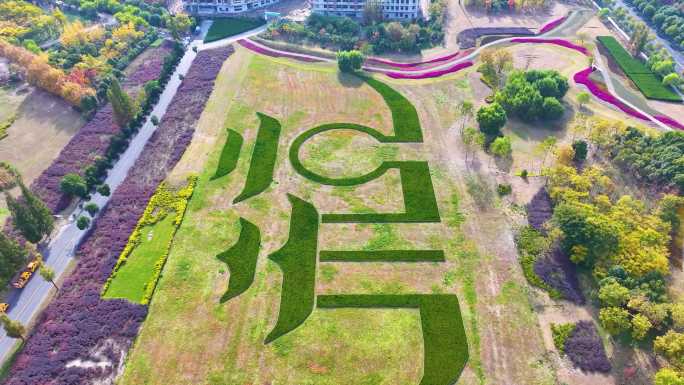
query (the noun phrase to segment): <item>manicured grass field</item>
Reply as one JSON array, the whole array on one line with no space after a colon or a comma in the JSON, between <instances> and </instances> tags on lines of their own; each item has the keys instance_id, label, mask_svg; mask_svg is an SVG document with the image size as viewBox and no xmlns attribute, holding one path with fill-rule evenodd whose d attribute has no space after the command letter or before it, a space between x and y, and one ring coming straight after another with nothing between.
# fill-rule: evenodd
<instances>
[{"instance_id":1,"label":"manicured grass field","mask_svg":"<svg viewBox=\"0 0 684 385\"><path fill-rule=\"evenodd\" d=\"M242 136L234 130L228 129L228 135L219 159L219 163L217 167L216 172L212 178L212 180L227 175L234 170L237 165L237 162L239 158L240 152L243 142Z\"/></svg>"},{"instance_id":2,"label":"manicured grass field","mask_svg":"<svg viewBox=\"0 0 684 385\"><path fill-rule=\"evenodd\" d=\"M669 101L681 101L681 98L671 89L663 85L662 83L650 69L640 61L631 56L617 40L611 36L598 36L597 39L606 49L625 74L631 79L644 96L650 99Z\"/></svg>"},{"instance_id":3,"label":"manicured grass field","mask_svg":"<svg viewBox=\"0 0 684 385\"><path fill-rule=\"evenodd\" d=\"M204 40L205 43L211 42L239 34L258 27L266 23L264 19L258 18L218 18L220 19L215 19Z\"/></svg>"},{"instance_id":4,"label":"manicured grass field","mask_svg":"<svg viewBox=\"0 0 684 385\"><path fill-rule=\"evenodd\" d=\"M273 181L273 176L280 136L281 126L279 121L271 117L261 113L257 113L260 123L255 143L250 162L250 168L242 192L232 202L237 203L257 195L261 193L269 187Z\"/></svg>"},{"instance_id":5,"label":"manicured grass field","mask_svg":"<svg viewBox=\"0 0 684 385\"><path fill-rule=\"evenodd\" d=\"M235 245L224 252L217 255L217 258L228 265L230 272L229 288L221 298L221 303L241 294L249 288L254 280L257 258L261 244L261 235L258 227L243 218L240 218L241 229L239 238Z\"/></svg>"},{"instance_id":6,"label":"manicured grass field","mask_svg":"<svg viewBox=\"0 0 684 385\"><path fill-rule=\"evenodd\" d=\"M112 280L103 298L123 298L136 303L141 302L145 293L146 287L154 275L154 266L157 260L166 252L171 241L175 230L174 221L175 215L167 215L164 219L150 226L143 227L141 230L142 237L139 244L128 257L127 262L117 271L116 278Z\"/></svg>"}]
</instances>

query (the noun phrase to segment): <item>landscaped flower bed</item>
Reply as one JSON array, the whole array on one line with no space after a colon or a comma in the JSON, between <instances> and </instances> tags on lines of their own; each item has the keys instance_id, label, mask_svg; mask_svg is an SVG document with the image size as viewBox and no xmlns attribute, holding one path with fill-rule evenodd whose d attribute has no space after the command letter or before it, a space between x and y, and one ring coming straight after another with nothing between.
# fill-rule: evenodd
<instances>
[{"instance_id":1,"label":"landscaped flower bed","mask_svg":"<svg viewBox=\"0 0 684 385\"><path fill-rule=\"evenodd\" d=\"M114 122L112 108L108 103L96 112L92 119L83 126L72 138L48 168L33 182L31 189L41 197L49 208L55 213L64 209L69 203L70 199L60 191L60 182L63 176L69 173L82 173L85 166L91 164L99 157L105 156L113 136L122 131ZM159 61L151 60L137 68L128 78L125 82L126 89L133 89L141 86L149 79L157 79L162 73L164 56ZM167 48L161 48L160 54L164 55L170 52Z\"/></svg>"},{"instance_id":2,"label":"landscaped flower bed","mask_svg":"<svg viewBox=\"0 0 684 385\"><path fill-rule=\"evenodd\" d=\"M287 53L280 51L276 51L269 48L260 46L246 39L242 39L237 42L244 47L254 52L262 54L267 56L274 57L283 57L290 58L306 62L319 62L323 60L318 59L308 56L291 53Z\"/></svg>"},{"instance_id":3,"label":"landscaped flower bed","mask_svg":"<svg viewBox=\"0 0 684 385\"><path fill-rule=\"evenodd\" d=\"M483 27L481 28L474 28L466 29L460 32L457 37L457 41L460 48L463 49L474 48L477 44L477 39L484 36L493 35L502 35L525 36L532 36L536 34L533 31L525 27Z\"/></svg>"},{"instance_id":4,"label":"landscaped flower bed","mask_svg":"<svg viewBox=\"0 0 684 385\"><path fill-rule=\"evenodd\" d=\"M541 38L515 38L510 41L516 43L534 43L553 44L561 46L567 48L575 50L585 55L589 56L588 50L584 47L563 39L557 39L553 38L549 39Z\"/></svg>"},{"instance_id":5,"label":"landscaped flower bed","mask_svg":"<svg viewBox=\"0 0 684 385\"><path fill-rule=\"evenodd\" d=\"M552 217L553 213L552 201L546 189L547 188L541 188L532 198L526 207L528 222L532 228L542 233L545 233L544 224Z\"/></svg>"},{"instance_id":6,"label":"landscaped flower bed","mask_svg":"<svg viewBox=\"0 0 684 385\"><path fill-rule=\"evenodd\" d=\"M155 189L180 158L189 143L202 110L213 89L215 79L224 61L233 51L232 46L199 53L155 132L121 186L116 190L77 252L78 263L74 271L66 280L57 297L40 316L34 330L11 370L5 385L47 384L92 384L94 380L110 378L120 369L122 355L130 346L147 311L145 306L135 305L123 300L101 300L100 292ZM110 366L88 368L74 360L101 362L104 357L111 362Z\"/></svg>"},{"instance_id":7,"label":"landscaped flower bed","mask_svg":"<svg viewBox=\"0 0 684 385\"><path fill-rule=\"evenodd\" d=\"M579 72L574 75L573 80L578 84L582 84L586 86L592 94L602 100L615 106L624 112L634 117L644 120L649 120L646 116L623 103L610 93L600 87L589 78L590 74L595 70L591 67Z\"/></svg>"},{"instance_id":8,"label":"landscaped flower bed","mask_svg":"<svg viewBox=\"0 0 684 385\"><path fill-rule=\"evenodd\" d=\"M543 34L550 31L554 29L559 25L563 23L567 18L566 16L559 18L552 21L546 24L540 29L539 34Z\"/></svg>"},{"instance_id":9,"label":"landscaped flower bed","mask_svg":"<svg viewBox=\"0 0 684 385\"><path fill-rule=\"evenodd\" d=\"M464 51L458 51L454 53L434 58L430 60L418 62L404 63L383 59L371 57L366 59L367 63L379 64L388 66L393 67L407 69L411 69L415 67L420 67L429 64L446 62L472 52L472 50L468 50Z\"/></svg>"},{"instance_id":10,"label":"landscaped flower bed","mask_svg":"<svg viewBox=\"0 0 684 385\"><path fill-rule=\"evenodd\" d=\"M580 289L574 265L572 265L569 259L559 247L554 247L548 254L537 259L534 265L534 273L546 284L561 294L562 298L577 304L583 304L585 299Z\"/></svg>"},{"instance_id":11,"label":"landscaped flower bed","mask_svg":"<svg viewBox=\"0 0 684 385\"><path fill-rule=\"evenodd\" d=\"M596 372L609 372L611 369L611 365L606 355L603 343L594 325L591 321L579 321L572 332L565 341L564 348L564 352L573 363L575 367L585 371Z\"/></svg>"},{"instance_id":12,"label":"landscaped flower bed","mask_svg":"<svg viewBox=\"0 0 684 385\"><path fill-rule=\"evenodd\" d=\"M448 74L454 73L473 65L473 62L469 61L465 61L467 62L462 62L443 69L419 73L390 72L376 71L382 73L392 78L399 79L423 79L439 77Z\"/></svg>"}]
</instances>

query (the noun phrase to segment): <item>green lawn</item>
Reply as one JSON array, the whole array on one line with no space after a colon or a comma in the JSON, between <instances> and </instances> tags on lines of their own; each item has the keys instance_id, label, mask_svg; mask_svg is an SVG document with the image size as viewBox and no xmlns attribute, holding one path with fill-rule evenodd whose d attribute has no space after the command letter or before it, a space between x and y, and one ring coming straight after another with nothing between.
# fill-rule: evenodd
<instances>
[{"instance_id":1,"label":"green lawn","mask_svg":"<svg viewBox=\"0 0 684 385\"><path fill-rule=\"evenodd\" d=\"M639 60L632 57L614 37L610 36L598 36L597 39L606 49L612 58L620 67L627 77L629 77L646 98L658 100L671 101L681 101L681 98L670 88L663 85L662 83L650 69Z\"/></svg>"},{"instance_id":2,"label":"green lawn","mask_svg":"<svg viewBox=\"0 0 684 385\"><path fill-rule=\"evenodd\" d=\"M239 34L258 27L264 24L266 20L254 18L223 18L214 20L214 21L203 41L206 43L211 42Z\"/></svg>"},{"instance_id":3,"label":"green lawn","mask_svg":"<svg viewBox=\"0 0 684 385\"><path fill-rule=\"evenodd\" d=\"M152 279L155 273L154 266L158 259L167 252L169 244L173 237L175 213L168 213L164 219L154 224L140 229L141 235L140 244L136 246L129 256L125 264L120 267L102 298L123 298L137 303L141 302L145 293L145 287Z\"/></svg>"}]
</instances>

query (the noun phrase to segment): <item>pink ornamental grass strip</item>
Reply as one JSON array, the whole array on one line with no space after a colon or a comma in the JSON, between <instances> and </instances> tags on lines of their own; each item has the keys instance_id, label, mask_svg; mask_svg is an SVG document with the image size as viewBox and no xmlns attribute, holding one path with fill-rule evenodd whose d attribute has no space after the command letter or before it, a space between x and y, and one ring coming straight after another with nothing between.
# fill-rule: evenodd
<instances>
[{"instance_id":1,"label":"pink ornamental grass strip","mask_svg":"<svg viewBox=\"0 0 684 385\"><path fill-rule=\"evenodd\" d=\"M640 119L648 121L648 117L628 106L619 100L614 96L601 88L588 77L595 70L591 67L589 67L575 74L573 78L576 83L585 85L593 95L604 101L613 105L627 114Z\"/></svg>"},{"instance_id":2,"label":"pink ornamental grass strip","mask_svg":"<svg viewBox=\"0 0 684 385\"><path fill-rule=\"evenodd\" d=\"M237 42L244 47L252 51L266 56L273 57L284 57L306 62L320 62L324 60L318 59L308 56L291 53L280 51L273 50L269 48L257 45L250 41L246 39L242 39Z\"/></svg>"},{"instance_id":3,"label":"pink ornamental grass strip","mask_svg":"<svg viewBox=\"0 0 684 385\"><path fill-rule=\"evenodd\" d=\"M654 116L654 118L663 123L674 128L676 128L680 130L684 130L684 125L675 120L674 119L667 116L661 115L656 115L658 116Z\"/></svg>"},{"instance_id":4,"label":"pink ornamental grass strip","mask_svg":"<svg viewBox=\"0 0 684 385\"><path fill-rule=\"evenodd\" d=\"M510 41L516 43L540 43L553 44L561 46L567 48L575 50L585 55L589 56L588 50L584 47L573 43L563 39L555 39L533 38L515 38Z\"/></svg>"},{"instance_id":5,"label":"pink ornamental grass strip","mask_svg":"<svg viewBox=\"0 0 684 385\"><path fill-rule=\"evenodd\" d=\"M543 34L549 31L554 29L559 25L563 23L567 18L566 16L559 18L550 22L546 24L540 29L539 34Z\"/></svg>"},{"instance_id":6,"label":"pink ornamental grass strip","mask_svg":"<svg viewBox=\"0 0 684 385\"><path fill-rule=\"evenodd\" d=\"M465 68L472 66L474 62L468 61L462 62L446 68L444 69L419 73L391 72L375 71L383 73L388 76L395 79L422 79L439 77L448 74L457 72Z\"/></svg>"},{"instance_id":7,"label":"pink ornamental grass strip","mask_svg":"<svg viewBox=\"0 0 684 385\"><path fill-rule=\"evenodd\" d=\"M437 63L450 60L457 57L461 54L461 51L457 51L457 52L425 61L406 63L402 63L384 59L371 57L366 59L367 62L372 63L385 65L393 67L402 68L410 68L433 63Z\"/></svg>"}]
</instances>

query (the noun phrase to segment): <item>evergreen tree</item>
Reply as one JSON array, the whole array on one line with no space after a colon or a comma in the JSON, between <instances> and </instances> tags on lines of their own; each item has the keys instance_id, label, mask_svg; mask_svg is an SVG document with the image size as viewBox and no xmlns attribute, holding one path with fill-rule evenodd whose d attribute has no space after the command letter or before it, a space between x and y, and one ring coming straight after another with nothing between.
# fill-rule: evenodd
<instances>
[{"instance_id":1,"label":"evergreen tree","mask_svg":"<svg viewBox=\"0 0 684 385\"><path fill-rule=\"evenodd\" d=\"M18 230L29 242L36 243L40 241L43 235L39 232L39 227L29 209L23 204L18 201L8 193L5 193L6 200L8 208L11 214L12 221L14 228Z\"/></svg>"},{"instance_id":2,"label":"evergreen tree","mask_svg":"<svg viewBox=\"0 0 684 385\"><path fill-rule=\"evenodd\" d=\"M25 342L25 338L24 335L26 331L24 326L21 322L12 320L5 314L0 315L0 320L6 333L8 337L13 338L19 338Z\"/></svg>"},{"instance_id":3,"label":"evergreen tree","mask_svg":"<svg viewBox=\"0 0 684 385\"><path fill-rule=\"evenodd\" d=\"M27 253L26 249L22 247L14 240L0 231L0 287L5 287L14 274L18 271L25 262L27 258Z\"/></svg>"},{"instance_id":4,"label":"evergreen tree","mask_svg":"<svg viewBox=\"0 0 684 385\"><path fill-rule=\"evenodd\" d=\"M136 106L129 96L122 89L118 79L113 78L108 90L107 95L108 99L112 106L115 120L118 126L122 128L127 126L130 121L134 118L137 112Z\"/></svg>"},{"instance_id":5,"label":"evergreen tree","mask_svg":"<svg viewBox=\"0 0 684 385\"><path fill-rule=\"evenodd\" d=\"M52 231L54 227L54 219L51 212L42 200L29 190L19 178L18 183L21 190L24 201L34 220L41 235L49 235Z\"/></svg>"}]
</instances>

